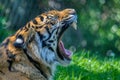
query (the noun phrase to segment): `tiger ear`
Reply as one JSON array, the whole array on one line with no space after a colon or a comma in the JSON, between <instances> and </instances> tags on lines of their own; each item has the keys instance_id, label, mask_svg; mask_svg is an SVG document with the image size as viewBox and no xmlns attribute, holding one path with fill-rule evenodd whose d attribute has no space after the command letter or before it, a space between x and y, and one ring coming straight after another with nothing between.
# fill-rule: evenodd
<instances>
[{"instance_id":1,"label":"tiger ear","mask_svg":"<svg viewBox=\"0 0 120 80\"><path fill-rule=\"evenodd\" d=\"M13 45L16 47L20 48L23 47L24 43L24 39L23 39L22 35L18 35Z\"/></svg>"},{"instance_id":2,"label":"tiger ear","mask_svg":"<svg viewBox=\"0 0 120 80\"><path fill-rule=\"evenodd\" d=\"M35 30L32 28L28 28L30 29L26 32L27 31L21 31L21 33L16 36L16 39L14 43L14 46L18 48L23 48L30 42L28 41L32 41L30 40L34 37L35 33Z\"/></svg>"}]
</instances>

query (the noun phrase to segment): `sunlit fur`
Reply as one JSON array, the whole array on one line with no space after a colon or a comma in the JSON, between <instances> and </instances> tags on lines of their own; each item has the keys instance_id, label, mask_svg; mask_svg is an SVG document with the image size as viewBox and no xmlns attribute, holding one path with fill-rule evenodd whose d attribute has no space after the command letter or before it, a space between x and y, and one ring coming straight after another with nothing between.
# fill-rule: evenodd
<instances>
[{"instance_id":1,"label":"sunlit fur","mask_svg":"<svg viewBox=\"0 0 120 80\"><path fill-rule=\"evenodd\" d=\"M15 34L5 39L2 43L0 47L0 80L42 80L52 80L52 77L57 63L58 64L65 65L69 64L71 60L70 60L63 56L61 52L58 51L58 45L62 35L65 30L69 27L72 22L76 21L76 13L74 9L67 9L60 11L54 10L47 12L44 13L38 16L29 22L23 27L18 30Z\"/></svg>"}]
</instances>

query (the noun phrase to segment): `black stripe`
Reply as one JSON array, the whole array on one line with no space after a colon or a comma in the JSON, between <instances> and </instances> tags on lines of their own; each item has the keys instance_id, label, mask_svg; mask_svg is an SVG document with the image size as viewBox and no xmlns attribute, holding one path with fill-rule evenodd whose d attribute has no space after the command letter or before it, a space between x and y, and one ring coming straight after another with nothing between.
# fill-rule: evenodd
<instances>
[{"instance_id":1,"label":"black stripe","mask_svg":"<svg viewBox=\"0 0 120 80\"><path fill-rule=\"evenodd\" d=\"M45 27L47 32L48 32L49 36L45 41L49 40L50 39L52 35L49 30L48 26Z\"/></svg>"},{"instance_id":2,"label":"black stripe","mask_svg":"<svg viewBox=\"0 0 120 80\"><path fill-rule=\"evenodd\" d=\"M57 31L56 31L57 33L59 28L56 28L54 29L53 29L52 33L57 29Z\"/></svg>"},{"instance_id":3,"label":"black stripe","mask_svg":"<svg viewBox=\"0 0 120 80\"><path fill-rule=\"evenodd\" d=\"M40 63L36 61L31 58L27 53L27 49L24 49L23 48L24 52L31 63L39 70L44 77L48 79L47 75L45 74L43 70L42 71L39 64Z\"/></svg>"},{"instance_id":4,"label":"black stripe","mask_svg":"<svg viewBox=\"0 0 120 80\"><path fill-rule=\"evenodd\" d=\"M33 22L34 24L38 24L38 23L34 18Z\"/></svg>"},{"instance_id":5,"label":"black stripe","mask_svg":"<svg viewBox=\"0 0 120 80\"><path fill-rule=\"evenodd\" d=\"M42 28L42 26L37 26L34 28L38 29Z\"/></svg>"},{"instance_id":6,"label":"black stripe","mask_svg":"<svg viewBox=\"0 0 120 80\"><path fill-rule=\"evenodd\" d=\"M57 29L56 34L57 35L59 30L60 29Z\"/></svg>"},{"instance_id":7,"label":"black stripe","mask_svg":"<svg viewBox=\"0 0 120 80\"><path fill-rule=\"evenodd\" d=\"M5 42L0 45L0 47L4 46L6 48L9 42L9 40L8 38Z\"/></svg>"},{"instance_id":8,"label":"black stripe","mask_svg":"<svg viewBox=\"0 0 120 80\"><path fill-rule=\"evenodd\" d=\"M41 41L43 38L45 37L41 34L39 33L41 32L37 32L38 36L39 35Z\"/></svg>"},{"instance_id":9,"label":"black stripe","mask_svg":"<svg viewBox=\"0 0 120 80\"><path fill-rule=\"evenodd\" d=\"M36 37L33 35L29 41L30 44L34 39Z\"/></svg>"},{"instance_id":10,"label":"black stripe","mask_svg":"<svg viewBox=\"0 0 120 80\"><path fill-rule=\"evenodd\" d=\"M37 31L38 36L39 34L40 42L42 41L42 47L43 47L47 46L45 42L46 41L43 41L44 36L38 32Z\"/></svg>"},{"instance_id":11,"label":"black stripe","mask_svg":"<svg viewBox=\"0 0 120 80\"><path fill-rule=\"evenodd\" d=\"M47 42L52 43L54 42L54 40L50 40Z\"/></svg>"},{"instance_id":12,"label":"black stripe","mask_svg":"<svg viewBox=\"0 0 120 80\"><path fill-rule=\"evenodd\" d=\"M4 72L0 70L0 73L4 75L6 74Z\"/></svg>"},{"instance_id":13,"label":"black stripe","mask_svg":"<svg viewBox=\"0 0 120 80\"><path fill-rule=\"evenodd\" d=\"M34 26L31 27L34 28Z\"/></svg>"},{"instance_id":14,"label":"black stripe","mask_svg":"<svg viewBox=\"0 0 120 80\"><path fill-rule=\"evenodd\" d=\"M49 47L50 50L54 52L54 49L51 47Z\"/></svg>"},{"instance_id":15,"label":"black stripe","mask_svg":"<svg viewBox=\"0 0 120 80\"><path fill-rule=\"evenodd\" d=\"M15 55L13 53L12 55L12 51L11 53L8 49L6 51L8 58L13 59L11 60L15 59Z\"/></svg>"},{"instance_id":16,"label":"black stripe","mask_svg":"<svg viewBox=\"0 0 120 80\"><path fill-rule=\"evenodd\" d=\"M42 47L49 46L44 42L46 41L42 41Z\"/></svg>"},{"instance_id":17,"label":"black stripe","mask_svg":"<svg viewBox=\"0 0 120 80\"><path fill-rule=\"evenodd\" d=\"M24 29L26 33L28 30L28 29L25 25Z\"/></svg>"},{"instance_id":18,"label":"black stripe","mask_svg":"<svg viewBox=\"0 0 120 80\"><path fill-rule=\"evenodd\" d=\"M44 19L44 17L43 16L39 16L41 21L45 20Z\"/></svg>"},{"instance_id":19,"label":"black stripe","mask_svg":"<svg viewBox=\"0 0 120 80\"><path fill-rule=\"evenodd\" d=\"M49 40L56 29L54 29L50 34L49 28L47 27L45 27L49 35L49 36L45 41ZM50 42L51 42L51 41L50 40Z\"/></svg>"},{"instance_id":20,"label":"black stripe","mask_svg":"<svg viewBox=\"0 0 120 80\"><path fill-rule=\"evenodd\" d=\"M28 23L28 28L30 28L30 23Z\"/></svg>"},{"instance_id":21,"label":"black stripe","mask_svg":"<svg viewBox=\"0 0 120 80\"><path fill-rule=\"evenodd\" d=\"M7 60L7 61L9 64L8 68L10 72L11 70L12 72L11 66L12 68L13 61L11 60Z\"/></svg>"},{"instance_id":22,"label":"black stripe","mask_svg":"<svg viewBox=\"0 0 120 80\"><path fill-rule=\"evenodd\" d=\"M8 67L9 71L12 71L12 68L11 70L13 62L15 59L15 55L11 54L13 53L8 50L6 50L6 53L8 57L8 60L7 61L9 65Z\"/></svg>"},{"instance_id":23,"label":"black stripe","mask_svg":"<svg viewBox=\"0 0 120 80\"><path fill-rule=\"evenodd\" d=\"M39 28L42 28L44 26L39 26Z\"/></svg>"}]
</instances>

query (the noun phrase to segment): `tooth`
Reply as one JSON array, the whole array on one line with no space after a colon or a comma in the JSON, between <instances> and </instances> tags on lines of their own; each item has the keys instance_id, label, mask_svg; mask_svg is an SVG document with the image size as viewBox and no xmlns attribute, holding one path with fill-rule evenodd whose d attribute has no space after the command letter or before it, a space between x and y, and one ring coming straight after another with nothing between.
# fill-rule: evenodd
<instances>
[{"instance_id":1,"label":"tooth","mask_svg":"<svg viewBox=\"0 0 120 80\"><path fill-rule=\"evenodd\" d=\"M77 24L78 23L74 22L73 21L72 26L76 31L77 29Z\"/></svg>"}]
</instances>

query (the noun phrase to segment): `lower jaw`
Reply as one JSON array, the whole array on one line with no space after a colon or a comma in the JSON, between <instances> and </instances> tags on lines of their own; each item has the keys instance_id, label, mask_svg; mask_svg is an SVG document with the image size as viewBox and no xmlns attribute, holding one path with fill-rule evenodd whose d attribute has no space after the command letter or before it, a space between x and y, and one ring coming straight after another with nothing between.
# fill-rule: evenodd
<instances>
[{"instance_id":1,"label":"lower jaw","mask_svg":"<svg viewBox=\"0 0 120 80\"><path fill-rule=\"evenodd\" d=\"M60 60L65 61L71 61L71 58L68 58L66 55L62 54L58 46L57 48L57 54L60 59Z\"/></svg>"}]
</instances>

